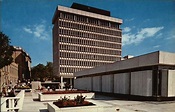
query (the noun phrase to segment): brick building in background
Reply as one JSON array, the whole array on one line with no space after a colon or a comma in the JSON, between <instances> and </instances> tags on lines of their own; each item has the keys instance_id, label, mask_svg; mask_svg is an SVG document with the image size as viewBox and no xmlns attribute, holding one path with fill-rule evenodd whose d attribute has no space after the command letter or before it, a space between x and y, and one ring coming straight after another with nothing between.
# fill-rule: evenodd
<instances>
[{"instance_id":1,"label":"brick building in background","mask_svg":"<svg viewBox=\"0 0 175 112\"><path fill-rule=\"evenodd\" d=\"M14 62L18 64L18 79L21 81L30 79L31 75L31 60L30 56L21 48L19 47L15 47L14 46L15 50L13 53Z\"/></svg>"},{"instance_id":2,"label":"brick building in background","mask_svg":"<svg viewBox=\"0 0 175 112\"><path fill-rule=\"evenodd\" d=\"M11 64L0 69L0 92L2 89L2 87L5 87L11 84L13 85L17 83L18 81L18 64L17 64L13 62Z\"/></svg>"},{"instance_id":3,"label":"brick building in background","mask_svg":"<svg viewBox=\"0 0 175 112\"><path fill-rule=\"evenodd\" d=\"M16 85L14 84L18 83L18 80L23 81L30 79L31 73L31 59L29 55L21 48L19 47L15 47L14 45L14 49L12 57L13 57L13 61L10 65L6 66L1 69L0 70L0 91L1 91L3 86L4 87L11 85Z\"/></svg>"},{"instance_id":4,"label":"brick building in background","mask_svg":"<svg viewBox=\"0 0 175 112\"><path fill-rule=\"evenodd\" d=\"M64 79L65 82L72 83L73 73L79 71L97 66L108 64L121 60L121 42L122 32L119 26L122 24L122 20L117 18L111 17L110 12L105 10L100 9L75 3L74 2L70 8L61 6L57 7L52 21L53 27L53 67L54 75L60 76L62 81Z\"/></svg>"}]
</instances>

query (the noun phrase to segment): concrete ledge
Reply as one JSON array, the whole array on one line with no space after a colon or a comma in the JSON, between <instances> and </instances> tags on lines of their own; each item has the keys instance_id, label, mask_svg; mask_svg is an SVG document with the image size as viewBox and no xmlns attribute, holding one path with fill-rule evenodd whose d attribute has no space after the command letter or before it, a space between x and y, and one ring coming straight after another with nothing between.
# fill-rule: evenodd
<instances>
[{"instance_id":1,"label":"concrete ledge","mask_svg":"<svg viewBox=\"0 0 175 112\"><path fill-rule=\"evenodd\" d=\"M88 106L72 107L60 108L53 104L53 102L48 103L47 108L49 112L118 112L116 111L123 112L136 112L133 110L124 108L115 106L113 105L101 103L100 101L95 101L97 104L94 106Z\"/></svg>"},{"instance_id":2,"label":"concrete ledge","mask_svg":"<svg viewBox=\"0 0 175 112\"><path fill-rule=\"evenodd\" d=\"M62 94L46 94L38 93L38 97L40 101L54 101L60 99L62 97L63 98L65 96L71 98L69 99L74 99L74 97L77 97L75 96L80 95L80 93L76 93ZM81 93L81 95L86 96L86 99L90 99L94 98L95 94L96 93L89 92L91 93Z\"/></svg>"}]
</instances>

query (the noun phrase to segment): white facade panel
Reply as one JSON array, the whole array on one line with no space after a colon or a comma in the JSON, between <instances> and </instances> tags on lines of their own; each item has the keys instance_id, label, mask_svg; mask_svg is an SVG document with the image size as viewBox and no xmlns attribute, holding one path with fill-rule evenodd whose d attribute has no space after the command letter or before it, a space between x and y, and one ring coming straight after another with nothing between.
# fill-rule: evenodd
<instances>
[{"instance_id":1,"label":"white facade panel","mask_svg":"<svg viewBox=\"0 0 175 112\"><path fill-rule=\"evenodd\" d=\"M147 70L147 71L131 72L131 95L135 95L146 96L152 96L152 72L151 70Z\"/></svg>"},{"instance_id":2,"label":"white facade panel","mask_svg":"<svg viewBox=\"0 0 175 112\"><path fill-rule=\"evenodd\" d=\"M103 76L102 77L102 92L108 92L112 93L113 91L113 75L105 75Z\"/></svg>"},{"instance_id":3,"label":"white facade panel","mask_svg":"<svg viewBox=\"0 0 175 112\"><path fill-rule=\"evenodd\" d=\"M119 74L115 74L114 77L114 93L125 94L129 94L129 73L121 73Z\"/></svg>"},{"instance_id":4,"label":"white facade panel","mask_svg":"<svg viewBox=\"0 0 175 112\"><path fill-rule=\"evenodd\" d=\"M168 97L170 97L175 96L175 70L168 70Z\"/></svg>"},{"instance_id":5,"label":"white facade panel","mask_svg":"<svg viewBox=\"0 0 175 112\"><path fill-rule=\"evenodd\" d=\"M159 63L164 64L164 63L169 64L170 64L174 65L175 63L175 53L161 52L160 50L159 59Z\"/></svg>"},{"instance_id":6,"label":"white facade panel","mask_svg":"<svg viewBox=\"0 0 175 112\"><path fill-rule=\"evenodd\" d=\"M74 88L78 89L82 89L81 86L82 88L81 84L80 86L81 78L77 78L79 79L75 79L74 82Z\"/></svg>"},{"instance_id":7,"label":"white facade panel","mask_svg":"<svg viewBox=\"0 0 175 112\"><path fill-rule=\"evenodd\" d=\"M92 89L91 86L91 77L86 77L84 78L79 78L75 80L74 81L74 87L77 89L87 90L91 90Z\"/></svg>"},{"instance_id":8,"label":"white facade panel","mask_svg":"<svg viewBox=\"0 0 175 112\"><path fill-rule=\"evenodd\" d=\"M96 91L101 92L101 83L102 79L101 81L101 76L96 76L94 77L93 78L93 91Z\"/></svg>"}]
</instances>

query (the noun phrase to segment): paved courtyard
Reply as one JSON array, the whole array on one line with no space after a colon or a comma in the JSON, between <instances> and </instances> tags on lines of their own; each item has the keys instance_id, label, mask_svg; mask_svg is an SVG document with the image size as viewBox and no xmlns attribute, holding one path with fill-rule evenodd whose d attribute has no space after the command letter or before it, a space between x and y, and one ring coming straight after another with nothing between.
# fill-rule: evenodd
<instances>
[{"instance_id":1,"label":"paved courtyard","mask_svg":"<svg viewBox=\"0 0 175 112\"><path fill-rule=\"evenodd\" d=\"M116 111L123 112L175 112L175 101L166 101L162 102L148 101L135 101L119 100L115 99L117 98L100 95L97 95L95 100L88 100L90 101L98 105L98 104L105 105L111 105L115 107L116 109ZM48 112L47 107L47 103L49 102L41 102L37 100L38 96L36 90L35 92L25 93L24 103L23 104L23 108L21 112Z\"/></svg>"}]
</instances>

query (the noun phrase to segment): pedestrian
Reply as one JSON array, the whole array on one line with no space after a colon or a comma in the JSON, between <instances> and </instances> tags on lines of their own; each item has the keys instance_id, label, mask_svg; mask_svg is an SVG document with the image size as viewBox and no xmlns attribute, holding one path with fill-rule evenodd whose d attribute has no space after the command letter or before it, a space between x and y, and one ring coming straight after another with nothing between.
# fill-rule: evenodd
<instances>
[{"instance_id":1,"label":"pedestrian","mask_svg":"<svg viewBox=\"0 0 175 112\"><path fill-rule=\"evenodd\" d=\"M8 92L8 97L15 97L15 92L13 87L9 93Z\"/></svg>"},{"instance_id":2,"label":"pedestrian","mask_svg":"<svg viewBox=\"0 0 175 112\"><path fill-rule=\"evenodd\" d=\"M2 91L2 95L3 97L7 96L7 93L5 87L3 87Z\"/></svg>"}]
</instances>

